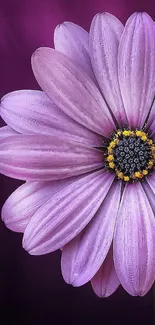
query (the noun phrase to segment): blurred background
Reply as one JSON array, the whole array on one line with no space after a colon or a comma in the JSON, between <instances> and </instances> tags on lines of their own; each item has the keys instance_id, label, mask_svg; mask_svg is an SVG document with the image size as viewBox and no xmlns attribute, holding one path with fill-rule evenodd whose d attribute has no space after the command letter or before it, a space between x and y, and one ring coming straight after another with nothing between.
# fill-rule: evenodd
<instances>
[{"instance_id":1,"label":"blurred background","mask_svg":"<svg viewBox=\"0 0 155 325\"><path fill-rule=\"evenodd\" d=\"M19 324L26 325L54 325L65 324L72 325L103 324L107 325L126 324L145 324L150 325L154 323L153 317L155 313L153 298L153 290L148 293L144 298L135 298L130 296L121 288L112 296L106 299L101 299L95 296L89 284L79 288L74 288L66 284L62 278L60 268L60 251L43 256L31 256L21 248L22 235L9 231L0 220L0 324L5 325ZM30 60L31 56L35 49L41 46L53 46L53 32L56 25L66 21L71 21L80 25L88 31L91 20L97 12L107 11L115 15L124 23L131 14L136 11L147 11L155 21L155 1L123 0L13 0L0 0L0 97L11 91L21 89L39 89L31 70ZM0 205L2 206L7 198L22 182L5 177L0 174ZM0 126L5 125L1 119Z\"/></svg>"}]
</instances>

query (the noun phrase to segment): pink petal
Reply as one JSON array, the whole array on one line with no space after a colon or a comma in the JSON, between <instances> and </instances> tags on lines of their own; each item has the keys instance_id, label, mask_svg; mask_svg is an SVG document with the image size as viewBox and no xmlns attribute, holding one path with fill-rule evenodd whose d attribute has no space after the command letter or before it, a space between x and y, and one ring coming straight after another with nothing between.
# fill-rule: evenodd
<instances>
[{"instance_id":1,"label":"pink petal","mask_svg":"<svg viewBox=\"0 0 155 325\"><path fill-rule=\"evenodd\" d=\"M13 128L19 132L25 134L42 134L62 136L85 143L96 145L100 145L101 141L100 137L96 134L74 121L60 110L42 91L32 90L21 90L12 92L4 96L1 101L1 115L4 121Z\"/></svg>"},{"instance_id":2,"label":"pink petal","mask_svg":"<svg viewBox=\"0 0 155 325\"><path fill-rule=\"evenodd\" d=\"M97 296L102 297L108 297L114 293L118 287L119 287L120 283L117 276L114 265L113 258L112 250L111 248L104 262L96 274L91 281L92 287Z\"/></svg>"},{"instance_id":3,"label":"pink petal","mask_svg":"<svg viewBox=\"0 0 155 325\"><path fill-rule=\"evenodd\" d=\"M0 139L3 139L11 136L16 135L19 133L15 131L15 130L8 126L2 126L4 127L0 127Z\"/></svg>"},{"instance_id":4,"label":"pink petal","mask_svg":"<svg viewBox=\"0 0 155 325\"><path fill-rule=\"evenodd\" d=\"M51 99L69 116L89 129L97 133L108 137L115 128L114 123L107 106L97 88L93 82L85 72L79 67L74 64L67 56L55 50L48 48L40 48L32 55L32 67L36 78L40 86Z\"/></svg>"},{"instance_id":5,"label":"pink petal","mask_svg":"<svg viewBox=\"0 0 155 325\"><path fill-rule=\"evenodd\" d=\"M124 27L122 23L114 16L108 13L102 13L95 16L92 22L90 30L90 50L91 60L94 72L99 85L103 95L112 111L115 117L120 124L123 124L127 122L126 115L123 104L118 79L118 59L117 61L118 53L118 48L120 40Z\"/></svg>"},{"instance_id":6,"label":"pink petal","mask_svg":"<svg viewBox=\"0 0 155 325\"><path fill-rule=\"evenodd\" d=\"M45 254L61 248L75 237L90 221L97 211L108 191L112 183L114 177L105 171L101 170L83 177L79 180L68 186L64 189L57 193L50 199L39 209L38 209L26 228L23 241L24 248L31 254L36 255Z\"/></svg>"},{"instance_id":7,"label":"pink petal","mask_svg":"<svg viewBox=\"0 0 155 325\"><path fill-rule=\"evenodd\" d=\"M16 178L26 180L53 180L66 178L78 175L103 167L103 163L104 157L102 152L94 148L89 147L79 142L75 142L68 139L56 136L36 135L18 135L2 140L0 146L0 171L5 175Z\"/></svg>"},{"instance_id":8,"label":"pink petal","mask_svg":"<svg viewBox=\"0 0 155 325\"><path fill-rule=\"evenodd\" d=\"M154 23L150 17L145 13L134 13L128 20L126 24L121 40L119 50L118 61L119 75L119 79L121 90L126 112L130 127L141 128L144 124L151 107L154 95L154 85L155 63L155 42Z\"/></svg>"},{"instance_id":9,"label":"pink petal","mask_svg":"<svg viewBox=\"0 0 155 325\"><path fill-rule=\"evenodd\" d=\"M116 218L118 210L120 200L121 188L121 183L117 181L112 187L108 193L108 195L102 204L94 217L81 234L64 247L62 253L62 263L61 261L62 274L66 282L71 284L74 286L80 286L91 280L98 270L102 264L108 252L112 242Z\"/></svg>"},{"instance_id":10,"label":"pink petal","mask_svg":"<svg viewBox=\"0 0 155 325\"><path fill-rule=\"evenodd\" d=\"M27 182L15 190L6 201L3 206L2 211L2 219L7 227L12 230L18 232L24 232L27 225L30 220L38 209L40 207L50 198L56 193L66 186L72 183L80 177L72 177L68 179L50 182Z\"/></svg>"},{"instance_id":11,"label":"pink petal","mask_svg":"<svg viewBox=\"0 0 155 325\"><path fill-rule=\"evenodd\" d=\"M155 279L155 222L154 215L148 200L140 182L126 185L123 195L117 220L113 246L114 252L114 261L117 274L120 281L125 290L130 294L134 296L137 295L143 296L149 291Z\"/></svg>"},{"instance_id":12,"label":"pink petal","mask_svg":"<svg viewBox=\"0 0 155 325\"><path fill-rule=\"evenodd\" d=\"M84 29L77 25L73 23L69 22L64 22L64 23L57 26L54 32L54 41L55 49L63 53L69 57L73 62L81 67L90 77L91 78L95 80L94 74L92 68L89 55L88 42L88 33Z\"/></svg>"},{"instance_id":13,"label":"pink petal","mask_svg":"<svg viewBox=\"0 0 155 325\"><path fill-rule=\"evenodd\" d=\"M142 183L144 184L142 184L149 201L151 206L154 213L155 215L155 171L153 171L152 175L147 177L145 182Z\"/></svg>"}]
</instances>

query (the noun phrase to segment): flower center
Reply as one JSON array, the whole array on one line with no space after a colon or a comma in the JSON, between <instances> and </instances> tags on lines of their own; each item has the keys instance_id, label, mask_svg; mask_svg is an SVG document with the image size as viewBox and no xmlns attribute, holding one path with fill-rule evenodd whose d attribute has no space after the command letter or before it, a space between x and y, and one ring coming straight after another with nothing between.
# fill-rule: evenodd
<instances>
[{"instance_id":1,"label":"flower center","mask_svg":"<svg viewBox=\"0 0 155 325\"><path fill-rule=\"evenodd\" d=\"M111 141L109 142L106 154L106 166L111 170L115 171L118 178L123 180L127 182L130 181L139 180L146 176L154 167L155 157L155 145L152 140L148 136L148 134L141 130L137 130L133 131L124 129L126 130L118 130L114 135Z\"/></svg>"}]
</instances>

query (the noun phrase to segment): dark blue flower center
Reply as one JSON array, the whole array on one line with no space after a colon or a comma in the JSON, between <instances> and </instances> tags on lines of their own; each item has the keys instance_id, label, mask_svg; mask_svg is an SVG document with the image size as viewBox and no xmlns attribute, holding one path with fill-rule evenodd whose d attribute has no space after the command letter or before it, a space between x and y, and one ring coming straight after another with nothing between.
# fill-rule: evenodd
<instances>
[{"instance_id":1,"label":"dark blue flower center","mask_svg":"<svg viewBox=\"0 0 155 325\"><path fill-rule=\"evenodd\" d=\"M106 166L111 169L115 171L117 176L125 181L136 180L141 179L145 176L150 172L154 166L154 159L155 161L154 154L155 146L152 140L148 136L148 134L141 130L134 130L136 131L128 130L118 130L114 135L108 146L106 156Z\"/></svg>"},{"instance_id":2,"label":"dark blue flower center","mask_svg":"<svg viewBox=\"0 0 155 325\"><path fill-rule=\"evenodd\" d=\"M128 137L122 136L122 138L113 150L114 160L116 168L125 175L132 177L132 175L136 172L140 172L147 168L148 163L152 156L151 149L147 142L145 142L139 137Z\"/></svg>"}]
</instances>

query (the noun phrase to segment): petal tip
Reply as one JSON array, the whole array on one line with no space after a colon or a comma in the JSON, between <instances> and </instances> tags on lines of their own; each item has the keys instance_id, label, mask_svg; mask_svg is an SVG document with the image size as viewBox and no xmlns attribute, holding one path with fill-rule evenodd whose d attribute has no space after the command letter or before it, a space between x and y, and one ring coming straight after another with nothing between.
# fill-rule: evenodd
<instances>
[{"instance_id":1,"label":"petal tip","mask_svg":"<svg viewBox=\"0 0 155 325\"><path fill-rule=\"evenodd\" d=\"M74 287L78 287L83 285L83 283L79 282L79 275L78 273L68 274L68 271L67 274L64 272L62 267L61 266L61 270L64 281L68 284L73 286Z\"/></svg>"},{"instance_id":2,"label":"petal tip","mask_svg":"<svg viewBox=\"0 0 155 325\"><path fill-rule=\"evenodd\" d=\"M31 249L31 248L26 238L24 236L22 242L22 248L23 246L24 250L30 253Z\"/></svg>"},{"instance_id":3,"label":"petal tip","mask_svg":"<svg viewBox=\"0 0 155 325\"><path fill-rule=\"evenodd\" d=\"M32 55L32 59L36 59L41 56L39 55L42 55L42 53L46 53L48 51L52 51L52 48L46 47L40 47L35 50L35 51Z\"/></svg>"},{"instance_id":4,"label":"petal tip","mask_svg":"<svg viewBox=\"0 0 155 325\"><path fill-rule=\"evenodd\" d=\"M10 93L6 93L0 100L0 106L3 102L4 104L4 101L8 98L9 94L13 93L11 91Z\"/></svg>"},{"instance_id":5,"label":"petal tip","mask_svg":"<svg viewBox=\"0 0 155 325\"><path fill-rule=\"evenodd\" d=\"M55 28L54 32L54 36L55 38L55 34L60 31L65 27L66 27L66 22L65 22L58 24Z\"/></svg>"},{"instance_id":6,"label":"petal tip","mask_svg":"<svg viewBox=\"0 0 155 325\"><path fill-rule=\"evenodd\" d=\"M112 18L116 19L118 18L114 15L110 13L105 11L106 12L100 12L95 15L93 19L94 20L95 18L95 20L99 18L103 18L106 19L107 18L114 19Z\"/></svg>"},{"instance_id":7,"label":"petal tip","mask_svg":"<svg viewBox=\"0 0 155 325\"><path fill-rule=\"evenodd\" d=\"M154 23L150 15L146 12L135 12L128 18L127 23L128 25L128 22L135 20L139 19L138 20L137 22L143 21L144 23L143 19L146 20L152 21Z\"/></svg>"},{"instance_id":8,"label":"petal tip","mask_svg":"<svg viewBox=\"0 0 155 325\"><path fill-rule=\"evenodd\" d=\"M59 37L65 33L66 35L67 28L68 30L70 26L74 25L73 23L66 21L65 21L62 23L57 25L54 31L54 44L56 49L57 41L57 36L59 41Z\"/></svg>"},{"instance_id":9,"label":"petal tip","mask_svg":"<svg viewBox=\"0 0 155 325\"><path fill-rule=\"evenodd\" d=\"M40 52L42 49L42 47L38 48L37 48L32 55L32 57L36 57Z\"/></svg>"},{"instance_id":10,"label":"petal tip","mask_svg":"<svg viewBox=\"0 0 155 325\"><path fill-rule=\"evenodd\" d=\"M58 29L71 26L72 25L76 25L73 23L68 21L64 21L63 23L57 25L56 28L57 29L58 27Z\"/></svg>"}]
</instances>

